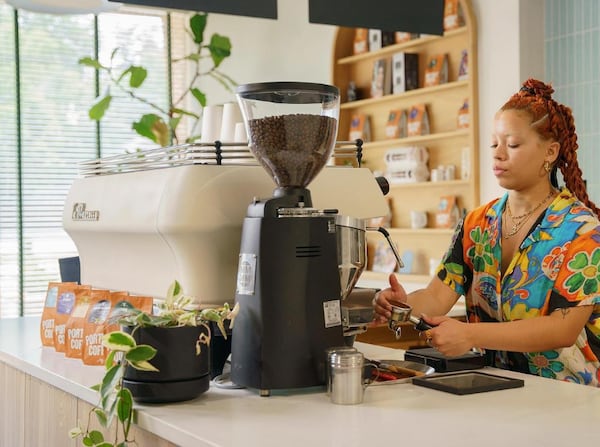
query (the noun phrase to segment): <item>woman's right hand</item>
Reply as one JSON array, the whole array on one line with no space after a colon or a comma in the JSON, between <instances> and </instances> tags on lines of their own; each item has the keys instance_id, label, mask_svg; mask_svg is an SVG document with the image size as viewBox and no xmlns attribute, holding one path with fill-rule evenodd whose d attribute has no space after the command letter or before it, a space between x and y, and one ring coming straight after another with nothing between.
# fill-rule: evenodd
<instances>
[{"instance_id":1,"label":"woman's right hand","mask_svg":"<svg viewBox=\"0 0 600 447\"><path fill-rule=\"evenodd\" d=\"M376 322L385 323L391 318L391 306L390 302L406 302L407 298L407 294L395 275L392 273L389 278L390 287L380 291L375 296L372 303L375 314L374 319Z\"/></svg>"}]
</instances>

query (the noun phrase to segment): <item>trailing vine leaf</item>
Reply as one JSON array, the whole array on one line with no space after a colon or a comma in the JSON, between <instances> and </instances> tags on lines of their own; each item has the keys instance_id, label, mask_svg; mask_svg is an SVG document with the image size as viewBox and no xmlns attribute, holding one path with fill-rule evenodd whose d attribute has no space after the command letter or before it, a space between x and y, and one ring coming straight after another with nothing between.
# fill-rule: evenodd
<instances>
[{"instance_id":1,"label":"trailing vine leaf","mask_svg":"<svg viewBox=\"0 0 600 447\"><path fill-rule=\"evenodd\" d=\"M102 97L90 108L88 113L89 117L93 120L100 121L103 117L106 111L109 107L111 103L112 99L111 95L107 94L106 96Z\"/></svg>"},{"instance_id":2,"label":"trailing vine leaf","mask_svg":"<svg viewBox=\"0 0 600 447\"><path fill-rule=\"evenodd\" d=\"M124 424L124 428L123 432L126 439L127 438L130 430L131 424L133 405L133 398L131 393L129 389L123 388L118 391L117 396L117 414L118 420Z\"/></svg>"},{"instance_id":3,"label":"trailing vine leaf","mask_svg":"<svg viewBox=\"0 0 600 447\"><path fill-rule=\"evenodd\" d=\"M195 46L187 55L173 61L173 63L184 61L193 66L186 71L193 73L189 84L180 97L174 99L165 107L153 102L142 96L139 89L149 75L146 68L132 63L123 69L116 66L116 58L119 48L115 48L111 53L109 63L105 64L92 57L79 58L79 64L104 72L110 81L115 86L126 96L147 106L149 110L139 120L132 122L132 129L139 135L163 147L180 141L178 134L183 115L194 120L187 129L199 129L198 123L203 114L184 110L180 105L186 98L195 98L194 107L198 104L202 109L207 103L206 95L195 86L203 75L207 75L217 80L222 87L231 92L236 83L229 77L218 70L222 63L231 53L231 43L228 37L215 33L211 37L210 42L205 46L204 39L208 18L206 13L196 13L189 19L187 31ZM112 96L108 94L97 99L88 112L91 119L100 121L112 103ZM186 135L185 142L193 142L200 138L200 135ZM205 70L200 64L203 59L212 61L212 66ZM122 81L128 78L128 84ZM120 73L117 77L116 72Z\"/></svg>"},{"instance_id":4,"label":"trailing vine leaf","mask_svg":"<svg viewBox=\"0 0 600 447\"><path fill-rule=\"evenodd\" d=\"M197 88L191 88L189 91L202 107L206 106L206 102L207 102L205 94L202 92Z\"/></svg>"},{"instance_id":5,"label":"trailing vine leaf","mask_svg":"<svg viewBox=\"0 0 600 447\"><path fill-rule=\"evenodd\" d=\"M132 124L132 128L140 135L148 138L162 146L168 145L169 137L169 129L167 125L159 115L151 113L143 115L139 121Z\"/></svg>"},{"instance_id":6,"label":"trailing vine leaf","mask_svg":"<svg viewBox=\"0 0 600 447\"><path fill-rule=\"evenodd\" d=\"M135 347L136 343L133 337L130 335L121 331L113 331L103 336L103 343L105 347L112 351L117 351L126 352Z\"/></svg>"},{"instance_id":7,"label":"trailing vine leaf","mask_svg":"<svg viewBox=\"0 0 600 447\"><path fill-rule=\"evenodd\" d=\"M88 66L94 68L98 70L107 69L107 67L103 66L99 61L90 57L84 57L79 59L78 63L82 65Z\"/></svg>"},{"instance_id":8,"label":"trailing vine leaf","mask_svg":"<svg viewBox=\"0 0 600 447\"><path fill-rule=\"evenodd\" d=\"M134 66L132 65L127 68L121 75L116 82L120 82L125 76L130 75L129 86L133 88L138 88L142 85L145 80L147 76L147 71L145 68L138 66Z\"/></svg>"},{"instance_id":9,"label":"trailing vine leaf","mask_svg":"<svg viewBox=\"0 0 600 447\"><path fill-rule=\"evenodd\" d=\"M212 35L210 43L208 47L215 67L219 66L223 60L231 54L231 44L229 38L215 33Z\"/></svg>"},{"instance_id":10,"label":"trailing vine leaf","mask_svg":"<svg viewBox=\"0 0 600 447\"><path fill-rule=\"evenodd\" d=\"M206 323L213 320L224 331L223 320L233 316L227 303L221 309L208 309L202 310L187 307L195 299L185 294L179 281L173 281L167 292L167 298L159 307L159 315L148 314L134 308L118 316L118 323L133 326L131 333L116 331L103 335L103 345L108 351L105 363L105 373L101 383L91 387L100 394L100 401L90 412L90 418L93 414L102 427L109 428L116 421L117 431L112 443L106 440L102 432L90 429L88 420L88 426L85 430L78 426L68 431L71 438L80 438L83 445L93 447L126 447L137 444L135 440L128 437L134 418L134 400L130 390L124 386L124 376L127 366L148 371L159 371L150 362L158 352L154 347L143 344L138 345L132 335L138 328L150 326L155 327L190 326L203 325L207 330L200 334L195 347L199 355L202 346L210 343L210 329Z\"/></svg>"},{"instance_id":11,"label":"trailing vine leaf","mask_svg":"<svg viewBox=\"0 0 600 447\"><path fill-rule=\"evenodd\" d=\"M203 40L203 34L206 27L207 21L207 14L195 14L190 20L190 27L192 34L194 43L198 45L202 44Z\"/></svg>"}]
</instances>

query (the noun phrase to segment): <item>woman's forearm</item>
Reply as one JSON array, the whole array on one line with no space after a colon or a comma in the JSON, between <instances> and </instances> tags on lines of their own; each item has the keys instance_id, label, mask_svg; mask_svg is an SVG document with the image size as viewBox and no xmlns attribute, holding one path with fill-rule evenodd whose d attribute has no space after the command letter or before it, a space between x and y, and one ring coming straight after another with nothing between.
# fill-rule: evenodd
<instances>
[{"instance_id":1,"label":"woman's forearm","mask_svg":"<svg viewBox=\"0 0 600 447\"><path fill-rule=\"evenodd\" d=\"M552 315L516 321L493 323L469 323L466 328L474 347L521 352L531 352L542 351L570 346L575 344L576 340L592 311L592 306L582 306L555 311Z\"/></svg>"}]
</instances>

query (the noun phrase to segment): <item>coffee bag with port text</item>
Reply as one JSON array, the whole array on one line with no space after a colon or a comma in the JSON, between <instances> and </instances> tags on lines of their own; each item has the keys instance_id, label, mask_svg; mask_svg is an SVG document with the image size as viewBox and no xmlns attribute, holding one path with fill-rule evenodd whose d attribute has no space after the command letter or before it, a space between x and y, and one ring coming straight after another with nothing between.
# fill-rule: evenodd
<instances>
[{"instance_id":1,"label":"coffee bag with port text","mask_svg":"<svg viewBox=\"0 0 600 447\"><path fill-rule=\"evenodd\" d=\"M41 341L43 346L54 346L54 334L57 302L58 296L68 291L72 290L78 285L73 282L50 282L48 286L40 323L40 333Z\"/></svg>"},{"instance_id":2,"label":"coffee bag with port text","mask_svg":"<svg viewBox=\"0 0 600 447\"><path fill-rule=\"evenodd\" d=\"M71 290L67 290L59 294L57 298L55 323L54 336L54 347L57 352L65 352L66 348L66 325L69 318L75 307L76 299L76 295L88 292L89 294L90 286L84 285L76 285Z\"/></svg>"}]
</instances>

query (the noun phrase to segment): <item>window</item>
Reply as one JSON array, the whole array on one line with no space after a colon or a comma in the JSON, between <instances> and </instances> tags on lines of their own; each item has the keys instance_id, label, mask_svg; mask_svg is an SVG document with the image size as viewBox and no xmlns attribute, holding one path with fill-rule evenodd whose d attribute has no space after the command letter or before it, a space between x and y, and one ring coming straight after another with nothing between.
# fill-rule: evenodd
<instances>
[{"instance_id":1,"label":"window","mask_svg":"<svg viewBox=\"0 0 600 447\"><path fill-rule=\"evenodd\" d=\"M141 93L151 101L164 106L168 104L169 58L166 34L167 20L180 20L183 25L184 14L176 14L173 19L157 9L144 13L110 13L97 15L55 15L18 11L0 2L0 278L0 317L41 314L48 282L59 280L58 258L76 255L76 247L61 227L64 200L72 181L77 175L79 161L152 147L131 130L131 123L145 111L140 103L122 96L114 100L106 116L99 125L89 119L88 110L97 94L110 86L106 79L97 80L93 69L77 64L80 57L95 55L96 47L102 62L107 62L115 46L120 48L115 57L115 62L134 63L147 67L149 75ZM172 27L183 31L183 26Z\"/></svg>"}]
</instances>

